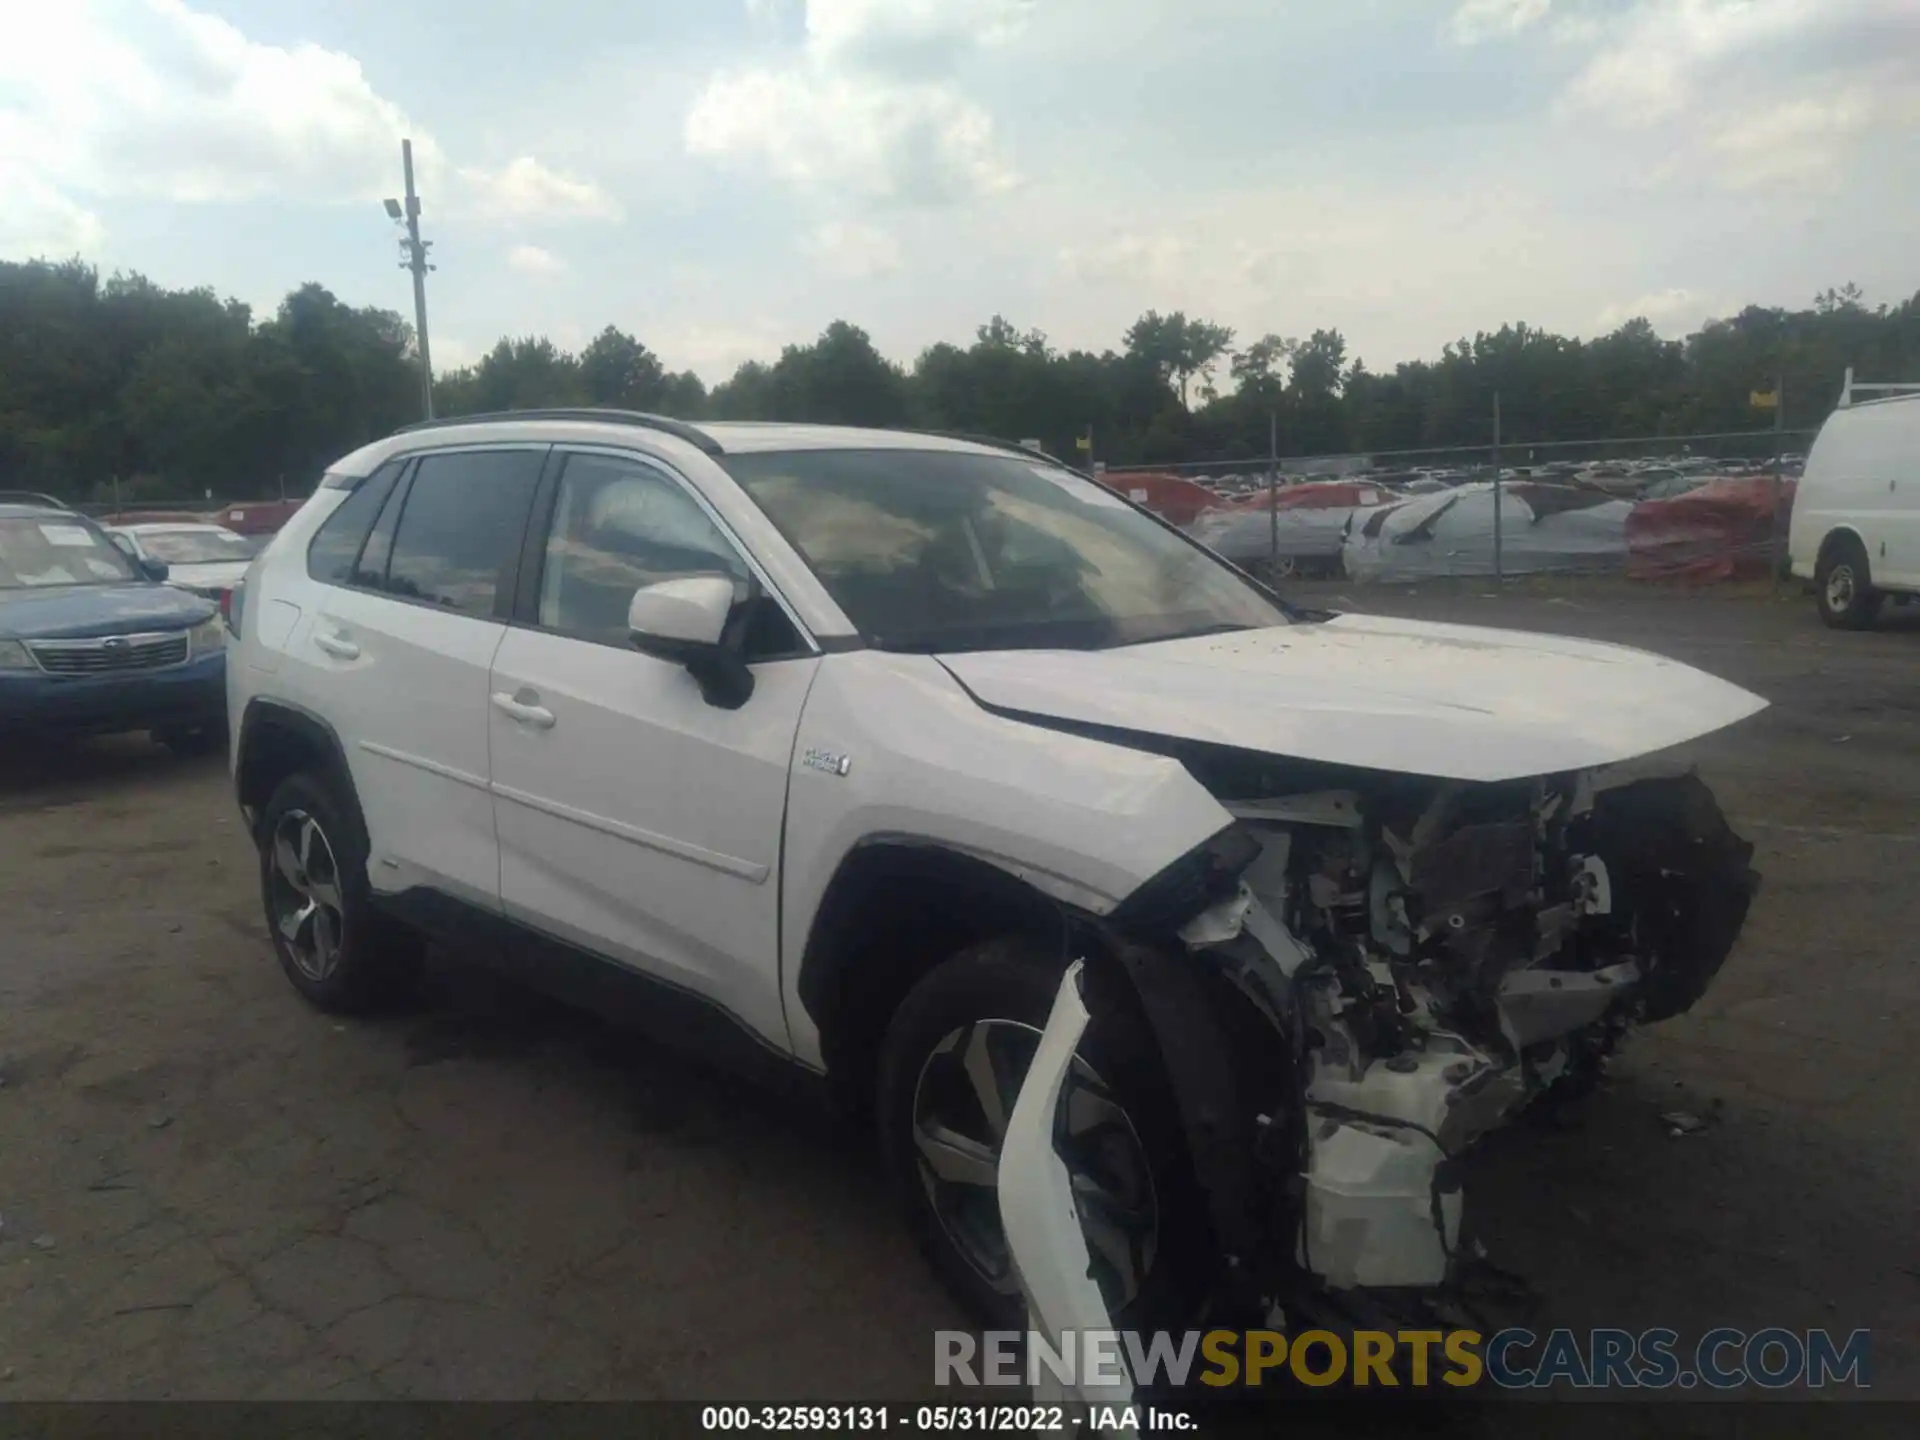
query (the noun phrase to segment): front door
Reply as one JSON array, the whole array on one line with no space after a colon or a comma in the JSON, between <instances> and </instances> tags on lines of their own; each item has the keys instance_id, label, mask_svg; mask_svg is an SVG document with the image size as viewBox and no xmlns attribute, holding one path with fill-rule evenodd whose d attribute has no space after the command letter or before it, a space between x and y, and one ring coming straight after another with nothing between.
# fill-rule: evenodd
<instances>
[{"instance_id":1,"label":"front door","mask_svg":"<svg viewBox=\"0 0 1920 1440\"><path fill-rule=\"evenodd\" d=\"M502 899L507 915L555 940L705 997L784 1052L788 1045L778 977L779 867L790 763L800 715L819 658L774 601L749 592L749 568L736 547L678 477L633 456L583 451L566 456L554 488L537 591L495 655L490 693L491 758ZM672 575L720 570L736 576L755 689L736 711L710 705L683 666L637 652L628 641L626 610L636 588Z\"/></svg>"}]
</instances>

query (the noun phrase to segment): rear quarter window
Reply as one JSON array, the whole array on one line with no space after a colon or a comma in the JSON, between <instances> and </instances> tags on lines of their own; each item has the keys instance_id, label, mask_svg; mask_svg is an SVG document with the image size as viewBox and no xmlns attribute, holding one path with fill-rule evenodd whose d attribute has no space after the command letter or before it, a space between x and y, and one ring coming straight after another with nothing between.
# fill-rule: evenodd
<instances>
[{"instance_id":1,"label":"rear quarter window","mask_svg":"<svg viewBox=\"0 0 1920 1440\"><path fill-rule=\"evenodd\" d=\"M308 571L310 578L320 583L344 586L350 583L355 564L373 526L404 467L401 462L394 462L382 468L360 485L324 522L310 543L308 551Z\"/></svg>"}]
</instances>

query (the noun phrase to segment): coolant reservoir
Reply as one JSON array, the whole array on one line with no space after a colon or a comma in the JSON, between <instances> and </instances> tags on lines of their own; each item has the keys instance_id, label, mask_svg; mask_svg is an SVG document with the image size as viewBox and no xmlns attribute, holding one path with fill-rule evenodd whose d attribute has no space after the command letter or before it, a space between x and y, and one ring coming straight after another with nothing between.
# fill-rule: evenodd
<instances>
[{"instance_id":1,"label":"coolant reservoir","mask_svg":"<svg viewBox=\"0 0 1920 1440\"><path fill-rule=\"evenodd\" d=\"M1300 1257L1302 1264L1336 1288L1438 1286L1447 1279L1449 1254L1457 1244L1462 1206L1458 1184L1449 1179L1439 1196L1439 1225L1435 1218L1435 1172L1444 1157L1434 1142L1417 1131L1322 1120L1314 1124Z\"/></svg>"}]
</instances>

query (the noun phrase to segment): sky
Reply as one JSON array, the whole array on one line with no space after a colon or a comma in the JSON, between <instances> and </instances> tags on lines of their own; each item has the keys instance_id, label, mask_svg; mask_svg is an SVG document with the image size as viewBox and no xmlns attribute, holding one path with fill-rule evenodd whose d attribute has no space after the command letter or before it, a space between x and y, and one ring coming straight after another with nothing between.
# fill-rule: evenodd
<instances>
[{"instance_id":1,"label":"sky","mask_svg":"<svg viewBox=\"0 0 1920 1440\"><path fill-rule=\"evenodd\" d=\"M399 139L412 137L432 258L429 329L440 368L473 361L503 334L544 334L573 349L611 322L711 382L847 318L903 363L937 340L965 341L995 312L1068 348L1108 349L1142 311L1179 309L1234 327L1242 340L1336 326L1375 371L1512 320L1592 336L1640 314L1674 337L1749 303L1806 306L1817 291L1851 281L1888 303L1920 291L1920 0L0 0L0 259L75 256L172 286L210 286L269 313L291 287L315 279L349 302L411 313L411 291L381 199L400 192Z\"/></svg>"}]
</instances>

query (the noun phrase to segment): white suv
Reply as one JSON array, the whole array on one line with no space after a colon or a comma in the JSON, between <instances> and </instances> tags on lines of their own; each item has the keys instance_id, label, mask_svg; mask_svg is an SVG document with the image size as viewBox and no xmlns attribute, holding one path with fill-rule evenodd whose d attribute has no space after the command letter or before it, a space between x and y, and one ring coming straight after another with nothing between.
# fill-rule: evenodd
<instances>
[{"instance_id":1,"label":"white suv","mask_svg":"<svg viewBox=\"0 0 1920 1440\"><path fill-rule=\"evenodd\" d=\"M1211 1301L1214 1314L1322 1313L1363 1289L1411 1305L1462 1280L1459 1177L1450 1157L1547 1088L1589 1076L1629 1023L1678 1013L1700 995L1734 943L1753 891L1750 854L1691 775L1630 774L1621 763L1741 720L1764 702L1683 664L1602 643L1298 609L1092 479L1022 448L927 435L790 425L688 424L622 412L537 411L419 425L346 456L248 572L228 667L235 784L259 848L266 915L285 974L317 1006L359 1010L394 993L429 936L599 1010L777 1077L807 1076L874 1121L911 1221L942 1273L979 1314L1178 1323ZM1028 1073L1049 1018L1068 1039Z\"/></svg>"}]
</instances>

